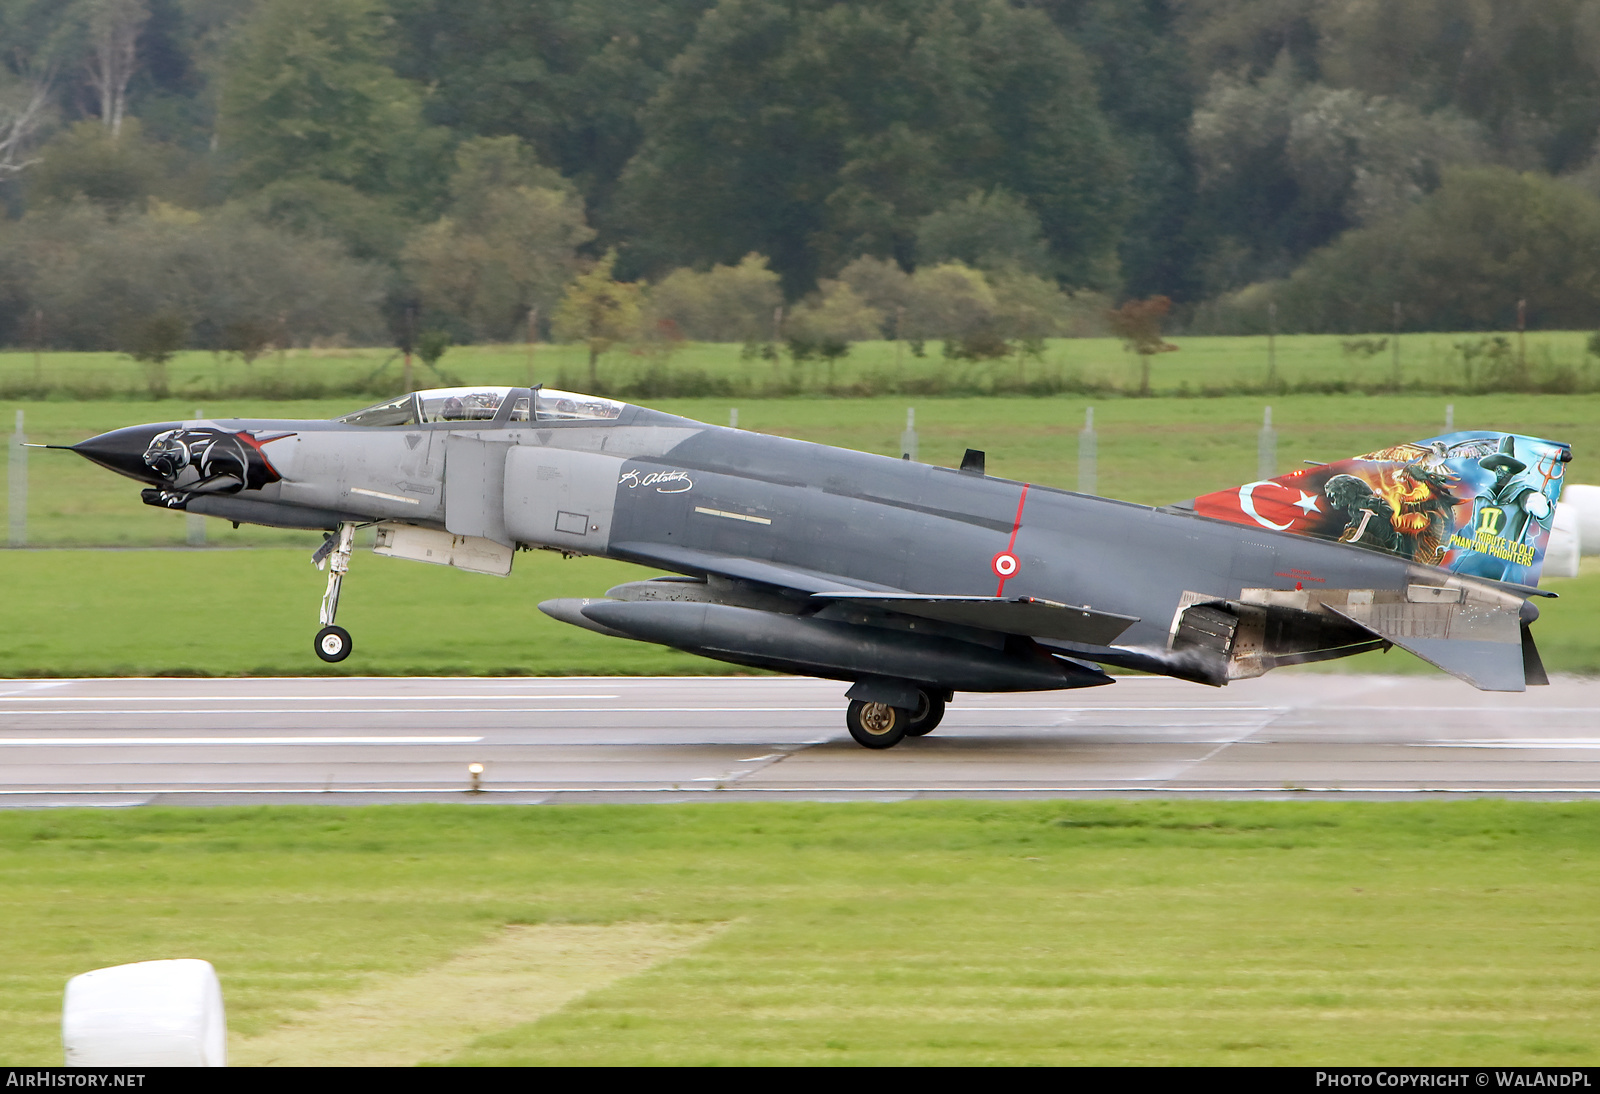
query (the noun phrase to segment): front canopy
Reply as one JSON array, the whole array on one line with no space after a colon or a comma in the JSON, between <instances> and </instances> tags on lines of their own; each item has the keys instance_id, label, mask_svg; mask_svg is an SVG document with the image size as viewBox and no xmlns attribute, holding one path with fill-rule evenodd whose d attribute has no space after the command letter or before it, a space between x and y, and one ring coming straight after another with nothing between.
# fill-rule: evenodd
<instances>
[{"instance_id":1,"label":"front canopy","mask_svg":"<svg viewBox=\"0 0 1600 1094\"><path fill-rule=\"evenodd\" d=\"M611 400L583 394L541 388L485 387L430 389L410 393L334 419L340 423L369 427L390 427L432 424L464 426L494 422L526 423L531 421L604 420L618 418L624 404Z\"/></svg>"}]
</instances>

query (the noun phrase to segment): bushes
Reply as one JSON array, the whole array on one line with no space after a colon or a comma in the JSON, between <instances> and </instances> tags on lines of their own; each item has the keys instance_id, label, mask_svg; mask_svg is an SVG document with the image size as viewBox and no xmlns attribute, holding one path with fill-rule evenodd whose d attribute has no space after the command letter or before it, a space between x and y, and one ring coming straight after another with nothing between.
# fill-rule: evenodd
<instances>
[{"instance_id":1,"label":"bushes","mask_svg":"<svg viewBox=\"0 0 1600 1094\"><path fill-rule=\"evenodd\" d=\"M783 301L778 275L769 269L767 257L750 253L736 266L715 265L705 273L680 268L671 272L650 290L648 310L653 326L669 321L682 336L695 341L748 343L765 341L773 334L774 316Z\"/></svg>"},{"instance_id":2,"label":"bushes","mask_svg":"<svg viewBox=\"0 0 1600 1094\"><path fill-rule=\"evenodd\" d=\"M1590 327L1600 309L1600 199L1559 181L1500 168L1450 170L1438 191L1392 220L1346 233L1334 244L1314 254L1286 280L1253 285L1221 300L1196 326L1220 333L1262 333L1266 327L1268 301L1276 301L1281 331L1310 333L1388 330L1395 323L1394 304L1401 304L1400 325L1405 330L1507 330L1516 325L1518 300L1525 300L1531 326L1561 329Z\"/></svg>"},{"instance_id":3,"label":"bushes","mask_svg":"<svg viewBox=\"0 0 1600 1094\"><path fill-rule=\"evenodd\" d=\"M430 320L456 325L476 339L500 342L520 335L532 308L549 318L579 268L578 250L596 235L586 223L582 201L558 175L539 166L528 151L514 138L468 140L457 153L457 166L450 183L452 201L448 215L417 231L404 249L403 263Z\"/></svg>"},{"instance_id":4,"label":"bushes","mask_svg":"<svg viewBox=\"0 0 1600 1094\"><path fill-rule=\"evenodd\" d=\"M155 203L149 213L116 218L80 200L57 212L33 213L21 221L0 226L0 338L15 344L27 336L28 319L36 312L43 316L40 340L50 348L129 351L142 323L157 312L174 314L188 327L190 347L240 352L240 332L264 328L293 343L332 338L371 341L382 336L377 307L384 281L378 269L350 259L338 244L271 229L234 210L202 215Z\"/></svg>"}]
</instances>

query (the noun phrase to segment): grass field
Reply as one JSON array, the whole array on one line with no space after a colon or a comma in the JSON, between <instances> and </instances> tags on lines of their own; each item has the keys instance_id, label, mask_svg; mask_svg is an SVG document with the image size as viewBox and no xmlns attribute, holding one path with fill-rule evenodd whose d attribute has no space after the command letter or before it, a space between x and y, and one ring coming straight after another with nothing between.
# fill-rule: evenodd
<instances>
[{"instance_id":1,"label":"grass field","mask_svg":"<svg viewBox=\"0 0 1600 1094\"><path fill-rule=\"evenodd\" d=\"M65 979L93 967L160 957L203 956L219 968L235 1044L389 976L422 974L516 923L727 925L695 950L592 993L539 1021L498 1030L437 1057L448 1063L986 1064L1592 1065L1600 1051L1595 1014L1600 1003L1600 806L1479 801L1438 804L1024 802L505 808L413 807L1 812L0 1065L59 1064L59 1007Z\"/></svg>"},{"instance_id":2,"label":"grass field","mask_svg":"<svg viewBox=\"0 0 1600 1094\"><path fill-rule=\"evenodd\" d=\"M453 956L483 951L512 924L651 925L709 941L584 996L559 1011L439 1050L437 1061L459 1063L1593 1064L1597 1051L1600 808L1484 801L1432 804L1030 802L506 808L491 806L0 812L0 1065L57 1064L63 982L88 968L159 957L204 956L220 969L233 1033L258 1045L297 1016L398 985L435 983ZM67 453L30 453L31 541L138 549L0 552L0 676L330 671L309 650L324 578L305 561L316 535L210 524L207 550L158 549L184 540L184 518L139 505L136 486ZM1254 479L1262 398L1110 399L1060 398L659 400L661 408L721 424L738 404L741 427L895 455L907 405L915 405L924 461L955 465L966 446L987 448L993 474L1073 487L1084 406L1097 407L1100 493L1155 504ZM507 581L360 554L340 609L357 651L339 670L360 674L721 672L720 664L562 626L535 611L542 598L591 595L645 572L620 564L528 552ZM1273 396L1282 470L1441 431L1444 397ZM1576 482L1600 444L1600 397L1453 396L1457 425L1511 428L1574 443ZM1535 632L1553 670L1600 672L1600 566L1558 583ZM0 424L25 409L31 440L65 444L116 426L190 416L190 400L4 403ZM208 404L211 414L331 417L361 400ZM518 356L509 350L469 378L517 382ZM1399 651L1340 664L1434 671Z\"/></svg>"},{"instance_id":3,"label":"grass field","mask_svg":"<svg viewBox=\"0 0 1600 1094\"><path fill-rule=\"evenodd\" d=\"M1137 391L1138 360L1115 338L1050 339L1039 358L1014 357L992 362L957 362L943 358L939 343L929 343L920 358L901 342L862 342L832 368L815 361L797 369L785 355L779 362L746 358L737 344L688 343L667 358L621 348L600 358L598 378L610 390L632 390L652 373L683 388L697 385L751 395L767 391L875 391L979 393L1010 385L1046 382L1056 390ZM230 391L399 390L403 366L392 348L302 349L268 355L247 366L236 357L193 351L176 355L167 369L170 391L180 399L215 398ZM1270 348L1266 337L1171 337L1180 350L1152 358L1151 387L1159 395L1266 389ZM588 386L587 350L579 345L537 345L531 353L526 345L453 347L433 371L415 363L413 385L421 387L453 382ZM129 358L115 353L46 353L0 352L0 392L49 391L140 397L149 390L144 370ZM1373 356L1348 351L1343 335L1278 336L1273 347L1277 382L1289 386L1342 384L1351 389L1388 387L1394 376L1393 342ZM1399 357L1401 387L1462 392L1483 381L1481 356L1470 374L1459 345L1483 343L1484 333L1402 334ZM1566 390L1593 390L1600 382L1600 362L1586 352L1587 331L1533 332L1526 336L1526 358L1535 375L1548 382L1558 374L1568 375ZM1501 335L1514 347L1516 334Z\"/></svg>"},{"instance_id":4,"label":"grass field","mask_svg":"<svg viewBox=\"0 0 1600 1094\"><path fill-rule=\"evenodd\" d=\"M601 595L609 586L657 572L599 559L565 559L548 551L519 554L509 579L501 579L361 553L345 583L338 621L354 634L355 652L339 665L324 665L310 650L326 575L312 569L303 550L256 550L0 551L0 677L143 675L605 675L718 674L740 669L658 646L610 638L552 620L535 609L541 599ZM1580 578L1546 583L1561 599L1543 601L1534 632L1550 671L1598 673L1600 664L1600 560L1589 559ZM1397 649L1329 663L1329 670L1432 673L1438 671Z\"/></svg>"},{"instance_id":5,"label":"grass field","mask_svg":"<svg viewBox=\"0 0 1600 1094\"><path fill-rule=\"evenodd\" d=\"M621 563L535 552L520 554L508 580L362 553L354 561L341 598L339 622L354 635L355 653L335 667L317 660L311 646L326 575L310 567L306 551L262 548L250 551L45 551L0 553L7 596L0 608L0 676L202 675L433 675L694 674L731 672L733 668L664 647L609 638L549 619L535 608L540 600L564 596L597 596L618 582L655 575Z\"/></svg>"}]
</instances>

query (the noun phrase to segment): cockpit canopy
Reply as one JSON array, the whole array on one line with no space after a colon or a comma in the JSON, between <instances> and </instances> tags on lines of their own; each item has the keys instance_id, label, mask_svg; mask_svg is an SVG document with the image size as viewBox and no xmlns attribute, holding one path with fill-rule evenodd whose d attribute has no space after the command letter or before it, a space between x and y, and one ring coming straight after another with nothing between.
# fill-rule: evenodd
<instances>
[{"instance_id":1,"label":"cockpit canopy","mask_svg":"<svg viewBox=\"0 0 1600 1094\"><path fill-rule=\"evenodd\" d=\"M496 422L523 423L535 421L590 420L616 419L625 404L598 397L544 388L482 387L456 387L413 392L334 419L345 424L369 427L414 426L424 424L466 426Z\"/></svg>"}]
</instances>

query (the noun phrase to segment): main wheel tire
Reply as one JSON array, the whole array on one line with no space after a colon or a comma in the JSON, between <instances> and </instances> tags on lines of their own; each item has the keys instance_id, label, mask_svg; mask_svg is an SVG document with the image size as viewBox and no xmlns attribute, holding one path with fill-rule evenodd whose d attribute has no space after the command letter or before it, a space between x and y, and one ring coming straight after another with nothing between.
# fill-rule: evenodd
<instances>
[{"instance_id":1,"label":"main wheel tire","mask_svg":"<svg viewBox=\"0 0 1600 1094\"><path fill-rule=\"evenodd\" d=\"M911 711L878 703L869 703L853 699L848 706L846 722L851 735L859 745L871 749L887 749L899 743L904 737L911 718Z\"/></svg>"},{"instance_id":2,"label":"main wheel tire","mask_svg":"<svg viewBox=\"0 0 1600 1094\"><path fill-rule=\"evenodd\" d=\"M926 735L939 725L945 713L946 705L944 699L926 690L919 690L919 706L912 715L906 730L906 736L917 737Z\"/></svg>"},{"instance_id":3,"label":"main wheel tire","mask_svg":"<svg viewBox=\"0 0 1600 1094\"><path fill-rule=\"evenodd\" d=\"M353 645L351 637L345 629L337 626L327 626L318 632L314 641L314 650L318 657L326 662L333 663L340 662L349 656Z\"/></svg>"}]
</instances>

